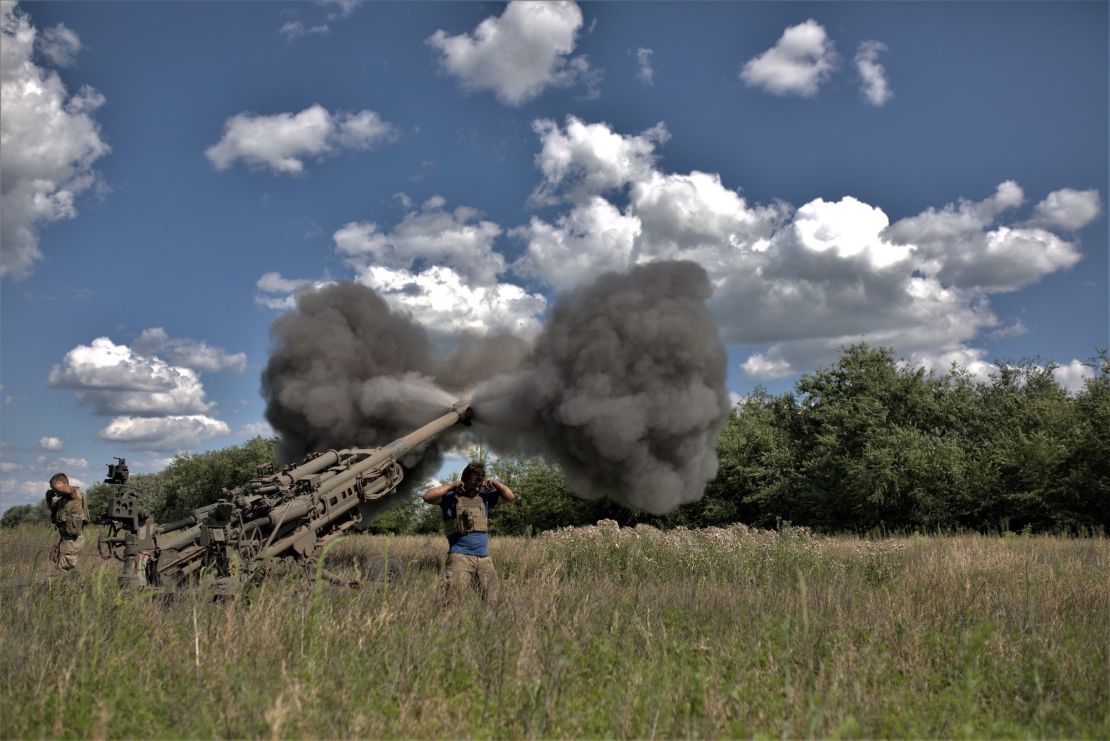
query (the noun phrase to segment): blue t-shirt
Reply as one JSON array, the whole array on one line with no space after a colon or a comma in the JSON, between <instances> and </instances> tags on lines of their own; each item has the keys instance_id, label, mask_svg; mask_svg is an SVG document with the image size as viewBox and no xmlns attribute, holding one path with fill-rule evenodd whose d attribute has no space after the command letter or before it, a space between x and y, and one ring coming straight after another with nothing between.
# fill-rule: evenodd
<instances>
[{"instance_id":1,"label":"blue t-shirt","mask_svg":"<svg viewBox=\"0 0 1110 741\"><path fill-rule=\"evenodd\" d=\"M466 534L458 533L448 536L449 546L449 553L484 557L489 555L489 540L487 532L471 532ZM454 487L444 495L440 503L444 521L455 518L457 500L457 491ZM500 497L499 491L491 485L480 489L479 494L483 501L487 518L492 508L496 505Z\"/></svg>"}]
</instances>

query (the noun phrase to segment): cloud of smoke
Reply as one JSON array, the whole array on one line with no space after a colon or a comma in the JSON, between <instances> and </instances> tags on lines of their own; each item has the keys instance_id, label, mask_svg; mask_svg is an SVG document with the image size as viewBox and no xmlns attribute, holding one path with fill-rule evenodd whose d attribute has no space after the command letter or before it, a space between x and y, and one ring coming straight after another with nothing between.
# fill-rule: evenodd
<instances>
[{"instance_id":1,"label":"cloud of smoke","mask_svg":"<svg viewBox=\"0 0 1110 741\"><path fill-rule=\"evenodd\" d=\"M296 309L278 318L271 327L272 352L262 376L262 392L267 401L266 418L281 437L279 455L285 460L297 460L306 453L334 449L384 445L439 415L455 398L431 381L437 366L437 354L424 329L407 317L391 311L387 304L370 289L354 284L337 284L299 295ZM433 447L413 454L404 464L422 474L433 473L440 460L438 450Z\"/></svg>"},{"instance_id":2,"label":"cloud of smoke","mask_svg":"<svg viewBox=\"0 0 1110 741\"><path fill-rule=\"evenodd\" d=\"M657 262L622 273L604 274L591 285L561 296L533 347L509 335L464 336L443 359L422 327L405 315L395 313L369 287L342 283L299 295L296 309L273 322L273 351L261 380L268 422L282 437L280 453L287 461L321 449L383 445L440 415L458 397L472 395L476 433L500 452L542 455L562 467L572 491L585 498L609 497L632 508L660 514L701 497L705 484L717 474L716 443L730 406L725 384L725 352L705 304L713 289L703 268L688 262ZM440 446L461 443L461 433L434 441L402 462L412 470L408 481L419 482L441 464Z\"/></svg>"},{"instance_id":3,"label":"cloud of smoke","mask_svg":"<svg viewBox=\"0 0 1110 741\"><path fill-rule=\"evenodd\" d=\"M725 386L726 356L716 328L704 304L713 291L704 269L691 262L658 262L600 276L596 283L561 296L528 358L517 371L494 378L479 387L473 397L476 430L498 450L541 454L561 466L573 492L585 498L609 497L629 507L661 515L700 497L717 470L716 442L731 407Z\"/></svg>"},{"instance_id":4,"label":"cloud of smoke","mask_svg":"<svg viewBox=\"0 0 1110 741\"><path fill-rule=\"evenodd\" d=\"M486 336L468 334L461 337L436 374L436 382L444 388L461 391L472 390L481 382L497 375L515 370L529 353L529 344L514 335L499 333Z\"/></svg>"}]
</instances>

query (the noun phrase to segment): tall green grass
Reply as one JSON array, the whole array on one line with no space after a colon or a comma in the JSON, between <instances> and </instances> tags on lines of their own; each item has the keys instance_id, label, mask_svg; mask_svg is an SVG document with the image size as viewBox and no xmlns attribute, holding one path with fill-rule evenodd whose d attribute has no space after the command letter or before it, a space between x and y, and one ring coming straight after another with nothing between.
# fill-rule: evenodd
<instances>
[{"instance_id":1,"label":"tall green grass","mask_svg":"<svg viewBox=\"0 0 1110 741\"><path fill-rule=\"evenodd\" d=\"M295 573L273 578L243 601L214 601L200 588L167 599L117 588L115 564L102 565L89 550L78 580L0 592L0 736L232 737L599 737L779 736L862 737L1109 737L1110 733L1110 543L1104 539L927 537L874 540L817 537L803 529L666 531L603 526L550 533L533 539L494 538L494 553L501 579L500 599L490 606L470 598L452 609L441 608L438 591L444 547L440 538L353 536L335 547L336 560L390 552L407 566L404 585L348 591L307 587ZM0 548L0 580L37 567L32 549ZM49 532L25 527L4 537L49 546Z\"/></svg>"}]
</instances>

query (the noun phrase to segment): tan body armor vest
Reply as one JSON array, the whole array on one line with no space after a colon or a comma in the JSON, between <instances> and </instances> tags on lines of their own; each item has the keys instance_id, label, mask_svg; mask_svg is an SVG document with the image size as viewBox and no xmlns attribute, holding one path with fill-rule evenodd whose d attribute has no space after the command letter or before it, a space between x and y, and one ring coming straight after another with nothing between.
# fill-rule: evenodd
<instances>
[{"instance_id":1,"label":"tan body armor vest","mask_svg":"<svg viewBox=\"0 0 1110 741\"><path fill-rule=\"evenodd\" d=\"M488 517L481 489L477 490L473 496L468 496L460 485L451 491L455 494L455 517L444 520L444 529L447 536L477 532L488 532Z\"/></svg>"},{"instance_id":2,"label":"tan body armor vest","mask_svg":"<svg viewBox=\"0 0 1110 741\"><path fill-rule=\"evenodd\" d=\"M74 488L73 494L67 497L63 496L63 502L55 512L55 523L62 534L73 537L80 536L89 518L84 496L78 489Z\"/></svg>"}]
</instances>

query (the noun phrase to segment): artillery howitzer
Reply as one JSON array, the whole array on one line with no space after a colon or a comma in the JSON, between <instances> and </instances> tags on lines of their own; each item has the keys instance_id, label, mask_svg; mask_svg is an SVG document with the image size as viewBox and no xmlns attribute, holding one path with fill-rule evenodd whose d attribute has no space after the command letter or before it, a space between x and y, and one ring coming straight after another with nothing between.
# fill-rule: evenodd
<instances>
[{"instance_id":1,"label":"artillery howitzer","mask_svg":"<svg viewBox=\"0 0 1110 741\"><path fill-rule=\"evenodd\" d=\"M220 500L195 510L178 521L159 524L134 493L122 487L128 476L124 460L110 466L107 482L122 485L120 490L110 501L101 521L108 526L97 543L101 557L122 560L121 586L177 586L204 575L212 577L215 591L229 593L265 574L274 557L295 559L312 579L317 574L316 561L327 544L352 528L362 529L386 509L385 502L402 481L403 471L399 462L407 453L458 423L470 425L471 413L467 402L459 401L444 415L382 448L334 450L310 456L305 462L274 473L269 465L245 486L225 492ZM333 581L350 582L321 569L319 573Z\"/></svg>"}]
</instances>

